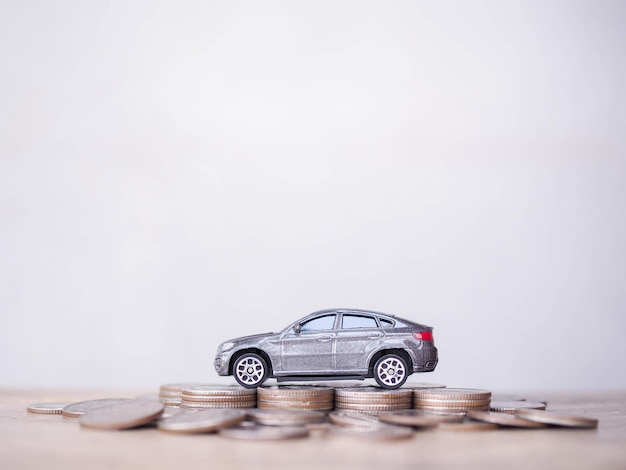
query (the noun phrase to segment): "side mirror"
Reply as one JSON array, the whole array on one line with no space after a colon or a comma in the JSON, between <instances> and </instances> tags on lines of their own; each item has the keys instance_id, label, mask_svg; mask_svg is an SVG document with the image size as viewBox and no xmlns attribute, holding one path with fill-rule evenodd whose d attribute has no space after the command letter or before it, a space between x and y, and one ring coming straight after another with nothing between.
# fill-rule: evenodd
<instances>
[{"instance_id":1,"label":"side mirror","mask_svg":"<svg viewBox=\"0 0 626 470\"><path fill-rule=\"evenodd\" d=\"M293 327L293 329L296 334L300 334L301 332L301 326L299 323L297 324Z\"/></svg>"}]
</instances>

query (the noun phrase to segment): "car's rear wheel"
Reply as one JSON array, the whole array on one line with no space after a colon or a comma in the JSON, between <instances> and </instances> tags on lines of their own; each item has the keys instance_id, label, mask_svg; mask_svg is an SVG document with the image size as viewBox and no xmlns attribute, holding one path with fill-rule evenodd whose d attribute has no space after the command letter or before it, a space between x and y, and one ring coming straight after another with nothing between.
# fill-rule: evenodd
<instances>
[{"instance_id":1,"label":"car's rear wheel","mask_svg":"<svg viewBox=\"0 0 626 470\"><path fill-rule=\"evenodd\" d=\"M233 374L237 382L244 387L249 388L255 388L262 384L266 379L268 375L268 367L266 362L260 355L253 353L247 353L239 357L235 362L233 368Z\"/></svg>"},{"instance_id":2,"label":"car's rear wheel","mask_svg":"<svg viewBox=\"0 0 626 470\"><path fill-rule=\"evenodd\" d=\"M378 359L374 367L374 378L381 387L388 389L396 389L402 386L406 381L408 377L408 368L405 359L396 354L387 354Z\"/></svg>"}]
</instances>

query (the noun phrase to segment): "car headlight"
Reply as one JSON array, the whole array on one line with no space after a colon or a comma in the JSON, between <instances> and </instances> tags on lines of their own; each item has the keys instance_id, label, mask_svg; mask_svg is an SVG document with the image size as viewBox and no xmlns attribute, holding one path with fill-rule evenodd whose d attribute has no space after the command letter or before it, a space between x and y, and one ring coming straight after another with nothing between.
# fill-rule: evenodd
<instances>
[{"instance_id":1,"label":"car headlight","mask_svg":"<svg viewBox=\"0 0 626 470\"><path fill-rule=\"evenodd\" d=\"M225 352L233 348L235 344L234 342L226 342L222 344L221 344L219 348L219 351L220 353Z\"/></svg>"}]
</instances>

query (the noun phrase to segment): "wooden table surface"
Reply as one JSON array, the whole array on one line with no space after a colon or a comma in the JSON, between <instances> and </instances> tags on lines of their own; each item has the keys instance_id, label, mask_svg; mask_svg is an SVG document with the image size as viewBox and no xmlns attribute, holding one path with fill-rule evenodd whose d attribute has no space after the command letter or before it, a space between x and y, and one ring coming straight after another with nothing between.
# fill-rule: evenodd
<instances>
[{"instance_id":1,"label":"wooden table surface","mask_svg":"<svg viewBox=\"0 0 626 470\"><path fill-rule=\"evenodd\" d=\"M125 431L100 431L81 428L74 420L63 419L60 415L40 415L27 413L26 405L40 402L72 402L90 399L137 395L112 391L34 391L0 390L0 469L38 468L43 469L87 469L136 468L217 469L221 468L278 469L326 468L399 470L405 468L522 469L626 469L626 392L529 394L524 395L529 399L546 399L550 410L558 410L599 418L599 428L592 430L573 430L554 428L539 430L521 430L513 429L475 432L419 431L410 440L379 442L342 437L317 435L303 440L268 442L234 441L213 434L193 435L175 435L148 428Z\"/></svg>"}]
</instances>

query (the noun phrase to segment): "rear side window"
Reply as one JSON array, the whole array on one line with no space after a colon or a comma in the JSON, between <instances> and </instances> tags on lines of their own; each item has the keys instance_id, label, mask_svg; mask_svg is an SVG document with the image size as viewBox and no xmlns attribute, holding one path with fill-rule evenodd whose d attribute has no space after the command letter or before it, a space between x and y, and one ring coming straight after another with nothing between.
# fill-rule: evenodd
<instances>
[{"instance_id":1,"label":"rear side window","mask_svg":"<svg viewBox=\"0 0 626 470\"><path fill-rule=\"evenodd\" d=\"M367 316L344 314L342 328L344 329L367 328L378 328L375 318Z\"/></svg>"},{"instance_id":2,"label":"rear side window","mask_svg":"<svg viewBox=\"0 0 626 470\"><path fill-rule=\"evenodd\" d=\"M392 321L381 318L379 318L380 323L382 328L391 328L393 327L393 323Z\"/></svg>"}]
</instances>

